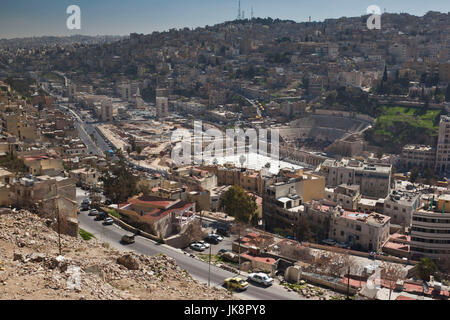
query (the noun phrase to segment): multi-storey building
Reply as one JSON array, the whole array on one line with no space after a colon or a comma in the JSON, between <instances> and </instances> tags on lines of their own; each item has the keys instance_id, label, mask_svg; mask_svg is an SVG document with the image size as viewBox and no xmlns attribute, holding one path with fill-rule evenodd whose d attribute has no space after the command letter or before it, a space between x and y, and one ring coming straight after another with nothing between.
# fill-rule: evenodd
<instances>
[{"instance_id":1,"label":"multi-storey building","mask_svg":"<svg viewBox=\"0 0 450 320\"><path fill-rule=\"evenodd\" d=\"M314 200L311 204L305 205L305 215L312 231L318 241L322 240L326 237L345 243L350 247L357 250L376 251L380 251L389 238L390 222L390 217L375 213L363 213L352 211L348 211L339 206L334 207L325 205Z\"/></svg>"},{"instance_id":2,"label":"multi-storey building","mask_svg":"<svg viewBox=\"0 0 450 320\"><path fill-rule=\"evenodd\" d=\"M450 216L449 209L443 207L443 203L450 200L448 195L443 195L437 201L442 203L442 210L439 210L439 205L435 203L426 204L420 208L413 211L411 234L411 253L413 258L422 256L434 259L445 258L450 257Z\"/></svg>"},{"instance_id":3,"label":"multi-storey building","mask_svg":"<svg viewBox=\"0 0 450 320\"><path fill-rule=\"evenodd\" d=\"M168 89L158 88L156 91L156 116L159 120L161 118L168 117L169 115L168 104Z\"/></svg>"},{"instance_id":4,"label":"multi-storey building","mask_svg":"<svg viewBox=\"0 0 450 320\"><path fill-rule=\"evenodd\" d=\"M395 190L384 200L383 214L387 215L391 217L391 223L397 224L401 225L405 227L410 227L412 219L412 213L414 209L420 207L420 203L421 199L420 194L413 192Z\"/></svg>"},{"instance_id":5,"label":"multi-storey building","mask_svg":"<svg viewBox=\"0 0 450 320\"><path fill-rule=\"evenodd\" d=\"M450 116L441 116L439 127L439 131L437 148L436 161L436 171L441 174L445 174L450 171L450 166L449 168L450 160Z\"/></svg>"},{"instance_id":6,"label":"multi-storey building","mask_svg":"<svg viewBox=\"0 0 450 320\"><path fill-rule=\"evenodd\" d=\"M361 199L360 189L359 185L352 185L342 184L335 188L325 188L325 202L331 205L340 205L342 208L350 210L357 210L358 204Z\"/></svg>"},{"instance_id":7,"label":"multi-storey building","mask_svg":"<svg viewBox=\"0 0 450 320\"><path fill-rule=\"evenodd\" d=\"M325 181L322 177L311 174L302 174L300 175L287 175L278 178L278 181L267 187L263 196L263 223L266 230L272 231L276 228L287 230L288 233L296 234L302 226L298 223L304 208L303 204L315 200L319 200L324 197Z\"/></svg>"},{"instance_id":8,"label":"multi-storey building","mask_svg":"<svg viewBox=\"0 0 450 320\"><path fill-rule=\"evenodd\" d=\"M104 122L109 122L113 121L113 109L112 102L110 101L103 101L101 105L101 120Z\"/></svg>"},{"instance_id":9,"label":"multi-storey building","mask_svg":"<svg viewBox=\"0 0 450 320\"><path fill-rule=\"evenodd\" d=\"M365 196L376 198L384 198L390 193L391 175L392 164L369 164L351 159L344 159L340 161L329 159L324 161L321 167L321 173L325 175L326 179L326 185L334 187L342 184L355 185L359 185L361 194Z\"/></svg>"},{"instance_id":10,"label":"multi-storey building","mask_svg":"<svg viewBox=\"0 0 450 320\"><path fill-rule=\"evenodd\" d=\"M427 145L415 145L411 144L403 147L401 156L400 160L401 166L409 168L415 167L424 168L434 168L436 163L436 150L434 147Z\"/></svg>"}]
</instances>

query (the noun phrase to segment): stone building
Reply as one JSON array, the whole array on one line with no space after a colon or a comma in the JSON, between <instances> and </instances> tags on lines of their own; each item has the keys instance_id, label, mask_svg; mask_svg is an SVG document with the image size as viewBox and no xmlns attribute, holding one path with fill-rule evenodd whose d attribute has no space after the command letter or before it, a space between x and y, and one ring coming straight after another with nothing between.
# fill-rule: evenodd
<instances>
[{"instance_id":1,"label":"stone building","mask_svg":"<svg viewBox=\"0 0 450 320\"><path fill-rule=\"evenodd\" d=\"M333 207L324 205L319 202L314 202L310 205L306 205L306 215L309 221L313 226L318 228L317 232L321 232L323 238L328 229L328 237L337 241L345 243L350 247L357 250L370 251L380 251L389 238L390 224L390 217L376 213L364 213L352 211L348 211L339 206ZM319 219L320 222L313 223L314 219ZM319 228L322 226L322 230Z\"/></svg>"},{"instance_id":2,"label":"stone building","mask_svg":"<svg viewBox=\"0 0 450 320\"><path fill-rule=\"evenodd\" d=\"M370 164L351 159L344 159L340 161L329 159L331 160L325 160L321 166L320 172L326 177L326 185L334 187L342 184L355 185L359 185L361 194L365 196L376 198L385 198L390 193L391 187L391 177L392 165L388 164Z\"/></svg>"},{"instance_id":3,"label":"stone building","mask_svg":"<svg viewBox=\"0 0 450 320\"><path fill-rule=\"evenodd\" d=\"M31 210L35 212L40 216L52 220L52 227L56 228L55 224L59 216L61 233L76 237L78 234L78 218L77 213L78 205L76 201L76 189L74 181L70 178L42 176L30 176L27 178L22 178L13 184L11 190L11 202L13 207Z\"/></svg>"},{"instance_id":4,"label":"stone building","mask_svg":"<svg viewBox=\"0 0 450 320\"><path fill-rule=\"evenodd\" d=\"M412 213L414 209L420 207L420 196L418 193L405 191L394 190L385 200L384 203L383 214L387 215L391 217L391 223L400 225L406 227L410 227L412 220Z\"/></svg>"}]
</instances>

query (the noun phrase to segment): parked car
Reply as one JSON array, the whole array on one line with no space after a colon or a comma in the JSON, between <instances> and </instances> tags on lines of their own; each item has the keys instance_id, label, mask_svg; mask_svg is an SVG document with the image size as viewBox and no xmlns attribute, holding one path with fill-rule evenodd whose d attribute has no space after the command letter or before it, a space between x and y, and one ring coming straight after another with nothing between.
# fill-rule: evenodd
<instances>
[{"instance_id":1,"label":"parked car","mask_svg":"<svg viewBox=\"0 0 450 320\"><path fill-rule=\"evenodd\" d=\"M91 216L97 216L99 214L98 210L94 209L91 209L88 215Z\"/></svg>"},{"instance_id":2,"label":"parked car","mask_svg":"<svg viewBox=\"0 0 450 320\"><path fill-rule=\"evenodd\" d=\"M192 243L190 246L191 249L197 251L202 251L206 250L206 248L203 244L196 242L197 243Z\"/></svg>"},{"instance_id":3,"label":"parked car","mask_svg":"<svg viewBox=\"0 0 450 320\"><path fill-rule=\"evenodd\" d=\"M219 255L226 254L224 253L229 252L229 250L225 249L220 249L218 252Z\"/></svg>"},{"instance_id":4,"label":"parked car","mask_svg":"<svg viewBox=\"0 0 450 320\"><path fill-rule=\"evenodd\" d=\"M219 244L219 240L215 237L210 235L208 236L203 240L207 243L212 244L217 244L215 245Z\"/></svg>"},{"instance_id":5,"label":"parked car","mask_svg":"<svg viewBox=\"0 0 450 320\"><path fill-rule=\"evenodd\" d=\"M201 244L207 249L211 248L210 247L210 244L204 241L205 240L201 240L197 242Z\"/></svg>"},{"instance_id":6,"label":"parked car","mask_svg":"<svg viewBox=\"0 0 450 320\"><path fill-rule=\"evenodd\" d=\"M94 220L96 221L100 221L106 219L108 217L107 213L103 212L102 212L98 213L98 214Z\"/></svg>"},{"instance_id":7,"label":"parked car","mask_svg":"<svg viewBox=\"0 0 450 320\"><path fill-rule=\"evenodd\" d=\"M222 228L217 228L216 231L216 233L220 235L225 237L229 237L230 235L230 231L226 229Z\"/></svg>"},{"instance_id":8,"label":"parked car","mask_svg":"<svg viewBox=\"0 0 450 320\"><path fill-rule=\"evenodd\" d=\"M336 241L333 239L326 239L322 241L322 243L328 245L332 246L336 245Z\"/></svg>"},{"instance_id":9,"label":"parked car","mask_svg":"<svg viewBox=\"0 0 450 320\"><path fill-rule=\"evenodd\" d=\"M340 243L336 243L336 246L340 248L348 248L350 247L347 243L343 242L338 242Z\"/></svg>"},{"instance_id":10,"label":"parked car","mask_svg":"<svg viewBox=\"0 0 450 320\"><path fill-rule=\"evenodd\" d=\"M267 274L263 273L252 273L248 275L248 280L251 281L261 284L265 286L269 286L273 284L274 280L274 279L268 276Z\"/></svg>"},{"instance_id":11,"label":"parked car","mask_svg":"<svg viewBox=\"0 0 450 320\"><path fill-rule=\"evenodd\" d=\"M208 236L216 238L219 242L223 241L223 237L217 234L209 234Z\"/></svg>"},{"instance_id":12,"label":"parked car","mask_svg":"<svg viewBox=\"0 0 450 320\"><path fill-rule=\"evenodd\" d=\"M114 221L112 218L108 217L104 220L103 225L113 225Z\"/></svg>"},{"instance_id":13,"label":"parked car","mask_svg":"<svg viewBox=\"0 0 450 320\"><path fill-rule=\"evenodd\" d=\"M121 242L127 244L131 244L135 243L135 236L124 235L121 239Z\"/></svg>"},{"instance_id":14,"label":"parked car","mask_svg":"<svg viewBox=\"0 0 450 320\"><path fill-rule=\"evenodd\" d=\"M241 291L246 290L248 287L248 282L238 277L233 277L235 278L228 278L224 280L224 283L228 290L229 289L233 289Z\"/></svg>"}]
</instances>

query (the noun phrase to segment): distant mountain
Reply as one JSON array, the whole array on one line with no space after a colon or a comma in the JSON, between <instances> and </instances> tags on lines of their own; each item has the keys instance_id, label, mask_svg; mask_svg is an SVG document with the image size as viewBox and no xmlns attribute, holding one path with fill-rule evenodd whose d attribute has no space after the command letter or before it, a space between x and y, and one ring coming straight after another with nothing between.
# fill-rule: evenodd
<instances>
[{"instance_id":1,"label":"distant mountain","mask_svg":"<svg viewBox=\"0 0 450 320\"><path fill-rule=\"evenodd\" d=\"M94 36L76 35L71 36L61 37L52 36L34 37L22 38L4 39L0 39L0 48L8 48L12 49L19 48L29 49L34 48L45 46L64 45L70 45L78 43L81 44L96 44L109 43L121 40L128 37L124 36Z\"/></svg>"}]
</instances>

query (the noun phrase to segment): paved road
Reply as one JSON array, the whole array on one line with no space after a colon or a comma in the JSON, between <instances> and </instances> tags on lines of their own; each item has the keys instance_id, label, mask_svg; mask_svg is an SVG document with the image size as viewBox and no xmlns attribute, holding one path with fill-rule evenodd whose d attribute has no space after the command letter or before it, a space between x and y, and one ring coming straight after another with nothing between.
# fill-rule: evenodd
<instances>
[{"instance_id":1,"label":"paved road","mask_svg":"<svg viewBox=\"0 0 450 320\"><path fill-rule=\"evenodd\" d=\"M120 250L129 251L133 251L140 254L155 255L162 253L175 259L177 263L181 268L185 269L196 279L204 283L208 283L208 263L191 257L179 249L175 249L166 245L162 245L148 239L141 237L136 237L134 244L124 246L120 244L120 240L123 235L129 233L115 225L111 226L103 226L101 222L94 221L93 217L88 216L88 211L82 211L79 217L79 224L81 228L95 235L100 241L107 242L113 247ZM249 300L300 300L301 298L296 292L289 292L283 287L275 283L272 287L266 288L251 284L249 288L243 293L237 293L236 296L242 299ZM236 275L232 273L211 265L211 286L221 287L225 278ZM77 189L77 202L81 203L85 195L84 191Z\"/></svg>"},{"instance_id":2,"label":"paved road","mask_svg":"<svg viewBox=\"0 0 450 320\"><path fill-rule=\"evenodd\" d=\"M74 111L71 107L67 107L66 111L70 112L73 116L75 120L75 125L79 134L80 139L85 143L88 148L88 152L100 156L104 156L104 152L111 149L107 143L104 139L98 132L95 125L87 122L84 122L76 111ZM114 155L112 158L113 161L117 160L117 156ZM95 136L95 142L92 140L91 135Z\"/></svg>"}]
</instances>

